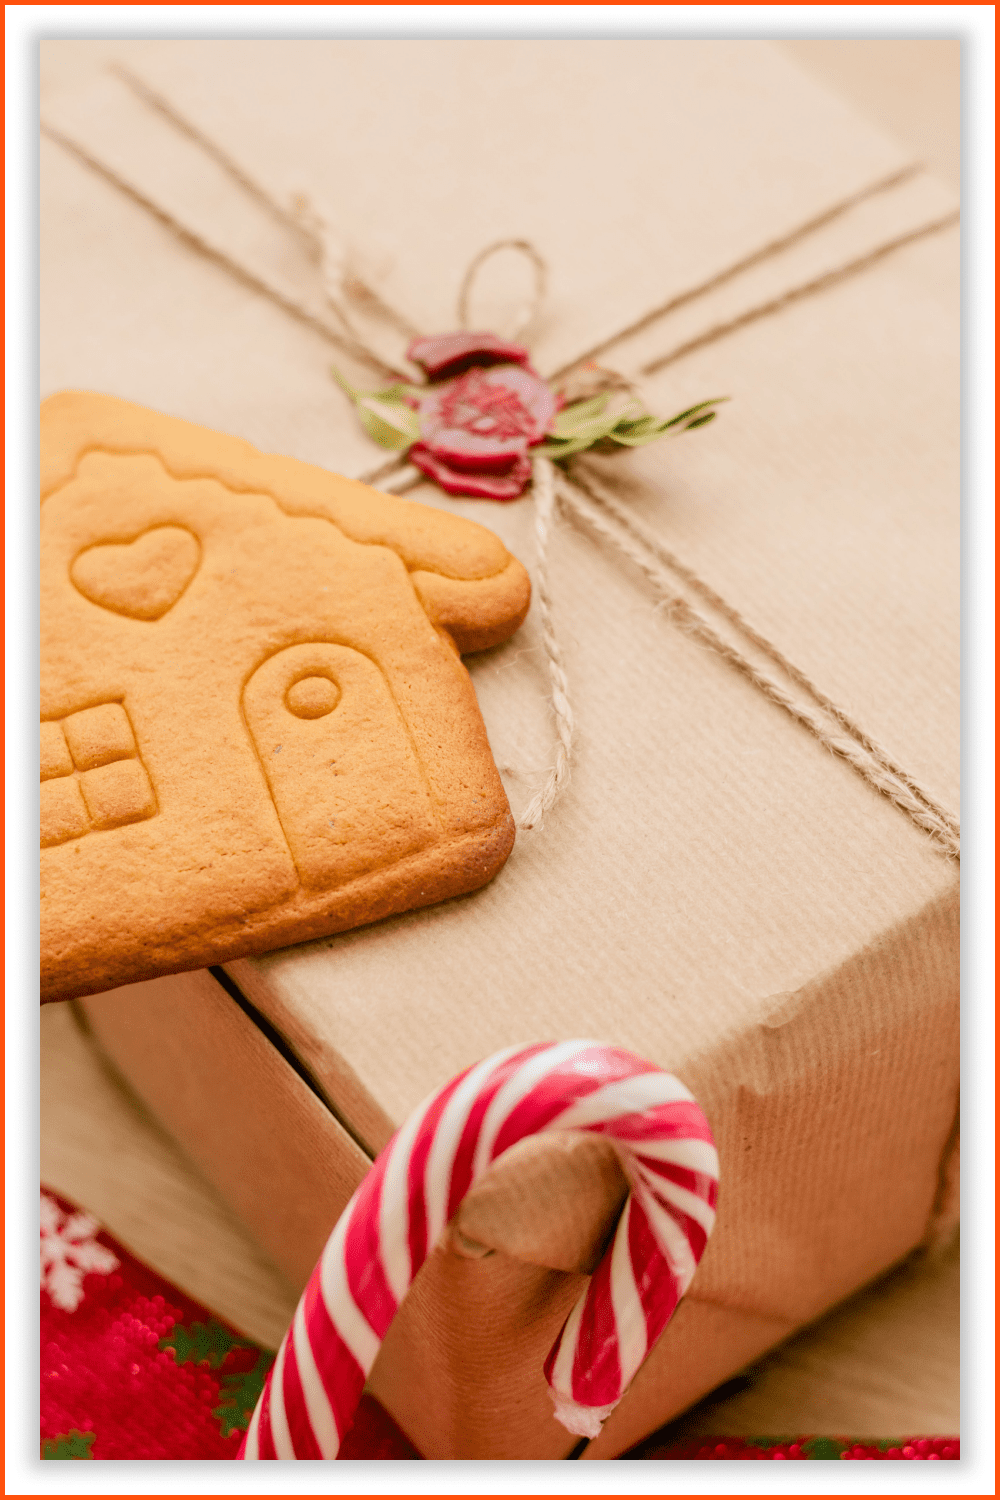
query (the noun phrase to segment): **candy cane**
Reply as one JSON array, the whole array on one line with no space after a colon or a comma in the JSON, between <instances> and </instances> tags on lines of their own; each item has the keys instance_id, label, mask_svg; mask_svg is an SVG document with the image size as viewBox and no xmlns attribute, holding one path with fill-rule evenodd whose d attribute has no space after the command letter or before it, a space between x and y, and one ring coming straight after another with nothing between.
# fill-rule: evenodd
<instances>
[{"instance_id":1,"label":"candy cane","mask_svg":"<svg viewBox=\"0 0 1000 1500\"><path fill-rule=\"evenodd\" d=\"M239 1456L246 1459L335 1458L383 1339L409 1286L473 1183L520 1138L555 1130L597 1134L612 1141L632 1187L612 1243L563 1327L544 1365L557 1418L573 1433L593 1438L622 1395L691 1282L714 1222L719 1161L706 1118L680 1081L631 1053L597 1042L580 1040L506 1049L465 1071L421 1104L382 1152L338 1221L297 1308L253 1416Z\"/></svg>"}]
</instances>

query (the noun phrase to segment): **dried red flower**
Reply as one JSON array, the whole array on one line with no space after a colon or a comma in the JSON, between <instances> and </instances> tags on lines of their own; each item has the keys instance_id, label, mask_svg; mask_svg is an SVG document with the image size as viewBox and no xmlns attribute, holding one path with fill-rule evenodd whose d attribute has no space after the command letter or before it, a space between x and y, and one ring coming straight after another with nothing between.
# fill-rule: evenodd
<instances>
[{"instance_id":1,"label":"dried red flower","mask_svg":"<svg viewBox=\"0 0 1000 1500\"><path fill-rule=\"evenodd\" d=\"M477 365L452 379L430 386L418 402L421 437L409 450L409 459L448 493L513 501L523 493L532 472L527 450L546 436L560 402L550 388L530 367L507 363L485 368Z\"/></svg>"}]
</instances>

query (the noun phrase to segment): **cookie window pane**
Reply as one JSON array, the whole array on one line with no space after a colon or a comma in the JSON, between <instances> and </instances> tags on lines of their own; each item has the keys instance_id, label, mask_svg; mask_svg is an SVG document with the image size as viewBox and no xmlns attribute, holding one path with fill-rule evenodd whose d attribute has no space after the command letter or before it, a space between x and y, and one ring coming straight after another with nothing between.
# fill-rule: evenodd
<instances>
[{"instance_id":1,"label":"cookie window pane","mask_svg":"<svg viewBox=\"0 0 1000 1500\"><path fill-rule=\"evenodd\" d=\"M153 816L157 810L154 794L146 773L137 758L113 763L87 773L79 779L93 826L98 829L110 829Z\"/></svg>"},{"instance_id":2,"label":"cookie window pane","mask_svg":"<svg viewBox=\"0 0 1000 1500\"><path fill-rule=\"evenodd\" d=\"M41 722L40 729L40 779L44 781L50 778L69 776L73 770L73 762L60 723L56 721Z\"/></svg>"},{"instance_id":3,"label":"cookie window pane","mask_svg":"<svg viewBox=\"0 0 1000 1500\"><path fill-rule=\"evenodd\" d=\"M40 790L41 832L40 842L42 847L59 844L81 836L88 831L90 824L80 789L80 784L76 776L53 778L42 783Z\"/></svg>"},{"instance_id":4,"label":"cookie window pane","mask_svg":"<svg viewBox=\"0 0 1000 1500\"><path fill-rule=\"evenodd\" d=\"M122 706L116 703L105 703L69 716L62 722L75 766L81 770L88 770L137 755L136 746L128 719Z\"/></svg>"}]
</instances>

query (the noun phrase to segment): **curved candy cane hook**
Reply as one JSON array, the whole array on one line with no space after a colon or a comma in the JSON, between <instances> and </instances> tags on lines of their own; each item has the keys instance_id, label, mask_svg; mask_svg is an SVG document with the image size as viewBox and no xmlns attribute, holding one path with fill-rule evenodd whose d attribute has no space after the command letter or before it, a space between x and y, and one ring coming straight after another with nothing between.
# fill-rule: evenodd
<instances>
[{"instance_id":1,"label":"curved candy cane hook","mask_svg":"<svg viewBox=\"0 0 1000 1500\"><path fill-rule=\"evenodd\" d=\"M569 1431L592 1438L621 1397L689 1285L714 1223L719 1162L707 1120L679 1080L631 1053L602 1043L583 1040L505 1049L464 1072L420 1105L385 1148L339 1219L298 1306L251 1421L240 1458L334 1458L353 1418L367 1375L406 1291L473 1183L509 1148L528 1135L552 1131L598 1133L613 1142L631 1187L613 1242L566 1322L544 1366L558 1417Z\"/></svg>"}]
</instances>

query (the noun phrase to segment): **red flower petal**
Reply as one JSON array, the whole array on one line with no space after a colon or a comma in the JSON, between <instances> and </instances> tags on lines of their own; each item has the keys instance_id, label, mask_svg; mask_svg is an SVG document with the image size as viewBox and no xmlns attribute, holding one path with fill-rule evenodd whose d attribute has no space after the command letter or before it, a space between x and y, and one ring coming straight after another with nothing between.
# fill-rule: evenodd
<instances>
[{"instance_id":1,"label":"red flower petal","mask_svg":"<svg viewBox=\"0 0 1000 1500\"><path fill-rule=\"evenodd\" d=\"M517 366L506 365L486 371L475 369L432 388L419 400L421 439L444 459L466 466L472 461L493 469L498 461L509 462L517 451L544 438L557 407L557 397L536 375Z\"/></svg>"},{"instance_id":2,"label":"red flower petal","mask_svg":"<svg viewBox=\"0 0 1000 1500\"><path fill-rule=\"evenodd\" d=\"M530 415L531 421L526 435L529 445L541 441L548 431L558 407L558 398L548 385L532 371L510 365L490 372L483 380L493 387L504 386L511 391Z\"/></svg>"},{"instance_id":3,"label":"red flower petal","mask_svg":"<svg viewBox=\"0 0 1000 1500\"><path fill-rule=\"evenodd\" d=\"M517 460L525 457L528 445L526 437L521 436L499 439L481 435L463 428L442 427L425 436L424 446L442 463L464 471L494 473L507 471Z\"/></svg>"},{"instance_id":4,"label":"red flower petal","mask_svg":"<svg viewBox=\"0 0 1000 1500\"><path fill-rule=\"evenodd\" d=\"M506 501L515 500L521 496L531 476L531 463L525 455L517 459L506 473L464 472L453 468L439 458L423 442L410 447L408 459L449 494Z\"/></svg>"},{"instance_id":5,"label":"red flower petal","mask_svg":"<svg viewBox=\"0 0 1000 1500\"><path fill-rule=\"evenodd\" d=\"M529 351L522 346L500 339L489 333L469 333L462 331L414 340L406 352L409 359L422 366L430 382L455 375L475 365L484 366L499 364L529 365Z\"/></svg>"}]
</instances>

